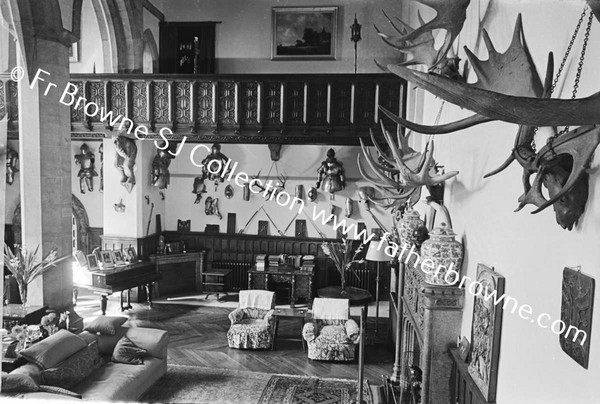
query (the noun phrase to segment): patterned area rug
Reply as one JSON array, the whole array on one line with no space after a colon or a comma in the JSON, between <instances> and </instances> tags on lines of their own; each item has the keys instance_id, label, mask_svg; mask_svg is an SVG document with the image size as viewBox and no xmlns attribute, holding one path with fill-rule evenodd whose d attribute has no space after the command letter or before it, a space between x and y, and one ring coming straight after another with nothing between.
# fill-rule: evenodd
<instances>
[{"instance_id":1,"label":"patterned area rug","mask_svg":"<svg viewBox=\"0 0 600 404\"><path fill-rule=\"evenodd\" d=\"M356 383L351 380L337 379L321 379L301 376L283 375L276 375L264 373L179 365L169 365L167 374L161 379L141 398L140 402L161 403L237 404L352 404L356 398ZM373 400L369 387L365 382L364 395L365 403L372 404Z\"/></svg>"},{"instance_id":2,"label":"patterned area rug","mask_svg":"<svg viewBox=\"0 0 600 404\"><path fill-rule=\"evenodd\" d=\"M257 404L346 404L355 403L357 398L357 382L351 380L335 379L321 379L310 377L276 375L271 377L266 388ZM363 389L363 400L368 404L373 404L371 392L367 383L365 383Z\"/></svg>"}]
</instances>

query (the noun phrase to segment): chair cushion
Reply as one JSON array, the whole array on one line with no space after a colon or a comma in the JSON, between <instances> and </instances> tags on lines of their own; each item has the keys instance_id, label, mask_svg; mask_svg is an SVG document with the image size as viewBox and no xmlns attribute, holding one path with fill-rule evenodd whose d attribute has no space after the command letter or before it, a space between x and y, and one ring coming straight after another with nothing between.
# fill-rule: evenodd
<instances>
[{"instance_id":1,"label":"chair cushion","mask_svg":"<svg viewBox=\"0 0 600 404\"><path fill-rule=\"evenodd\" d=\"M43 369L51 368L63 361L75 353L85 348L87 345L86 341L78 336L63 329L39 342L34 344L28 348L20 351L20 355L28 361L37 365Z\"/></svg>"},{"instance_id":2,"label":"chair cushion","mask_svg":"<svg viewBox=\"0 0 600 404\"><path fill-rule=\"evenodd\" d=\"M272 344L272 330L269 322L263 319L244 318L237 323L231 326L227 334L229 346L233 348L246 348L257 349L270 348Z\"/></svg>"},{"instance_id":3,"label":"chair cushion","mask_svg":"<svg viewBox=\"0 0 600 404\"><path fill-rule=\"evenodd\" d=\"M136 365L140 365L144 362L143 358L148 355L145 349L140 348L136 345L128 338L124 335L118 342L115 347L111 359L113 362L120 363Z\"/></svg>"},{"instance_id":4,"label":"chair cushion","mask_svg":"<svg viewBox=\"0 0 600 404\"><path fill-rule=\"evenodd\" d=\"M95 341L86 347L59 364L55 367L48 369L42 371L42 376L43 384L53 386L69 389L77 385L93 372L104 364L103 359L99 355L97 342Z\"/></svg>"},{"instance_id":5,"label":"chair cushion","mask_svg":"<svg viewBox=\"0 0 600 404\"><path fill-rule=\"evenodd\" d=\"M10 373L2 372L1 379L1 392L34 392L39 390L38 384L29 376L25 374L14 374Z\"/></svg>"},{"instance_id":6,"label":"chair cushion","mask_svg":"<svg viewBox=\"0 0 600 404\"><path fill-rule=\"evenodd\" d=\"M115 335L118 329L127 321L127 317L113 316L99 316L88 325L85 328L85 330L94 333L106 334L111 335Z\"/></svg>"},{"instance_id":7,"label":"chair cushion","mask_svg":"<svg viewBox=\"0 0 600 404\"><path fill-rule=\"evenodd\" d=\"M320 343L333 344L345 344L351 342L347 336L345 326L341 325L325 325L320 329L319 334L316 339L316 342Z\"/></svg>"}]
</instances>

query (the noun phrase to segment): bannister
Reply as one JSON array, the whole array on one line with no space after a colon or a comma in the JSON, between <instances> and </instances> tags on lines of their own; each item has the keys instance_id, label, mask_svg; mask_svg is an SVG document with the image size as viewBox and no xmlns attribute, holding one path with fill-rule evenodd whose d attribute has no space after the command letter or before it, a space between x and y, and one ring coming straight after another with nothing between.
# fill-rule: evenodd
<instances>
[{"instance_id":1,"label":"bannister","mask_svg":"<svg viewBox=\"0 0 600 404\"><path fill-rule=\"evenodd\" d=\"M186 136L188 142L319 144L356 145L360 137L368 136L368 129L377 125L380 117L379 105L403 115L405 107L405 82L392 74L358 74L322 75L318 74L256 75L135 75L113 74L72 74L70 82L76 87L69 90L77 98L81 97L86 100L71 104L72 139L85 139L109 137L131 126L133 130L142 126L148 129L149 135L139 132L142 137L157 138L162 128L166 138L180 140ZM7 114L11 138L18 137L17 85L6 75L0 75L0 119ZM109 119L102 119L111 110L114 124L110 124Z\"/></svg>"}]
</instances>

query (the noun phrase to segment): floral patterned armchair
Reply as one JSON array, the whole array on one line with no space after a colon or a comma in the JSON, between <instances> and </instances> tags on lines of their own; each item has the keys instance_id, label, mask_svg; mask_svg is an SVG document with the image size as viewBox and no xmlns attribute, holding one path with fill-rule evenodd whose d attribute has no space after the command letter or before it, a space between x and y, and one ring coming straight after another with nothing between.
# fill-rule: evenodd
<instances>
[{"instance_id":1,"label":"floral patterned armchair","mask_svg":"<svg viewBox=\"0 0 600 404\"><path fill-rule=\"evenodd\" d=\"M240 349L270 349L273 343L275 326L275 319L273 318L275 298L275 293L270 291L260 290L245 290L240 292L239 299L239 307L229 314L231 325L227 335L229 347Z\"/></svg>"},{"instance_id":2,"label":"floral patterned armchair","mask_svg":"<svg viewBox=\"0 0 600 404\"><path fill-rule=\"evenodd\" d=\"M313 312L312 321L305 324L303 330L303 338L307 341L308 349L308 358L315 360L328 360L349 361L354 360L356 346L359 342L360 336L360 330L358 324L353 320L349 318L349 299L337 299L315 298L313 304Z\"/></svg>"}]
</instances>

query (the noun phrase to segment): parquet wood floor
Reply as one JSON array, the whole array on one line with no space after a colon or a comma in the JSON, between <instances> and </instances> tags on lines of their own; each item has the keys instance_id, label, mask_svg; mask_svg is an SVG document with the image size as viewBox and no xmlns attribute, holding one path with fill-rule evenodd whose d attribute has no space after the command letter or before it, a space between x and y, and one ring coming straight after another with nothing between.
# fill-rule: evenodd
<instances>
[{"instance_id":1,"label":"parquet wood floor","mask_svg":"<svg viewBox=\"0 0 600 404\"><path fill-rule=\"evenodd\" d=\"M299 319L290 319L280 320L275 351L236 350L228 348L226 335L230 324L227 316L233 309L226 307L189 306L177 304L154 304L151 310L144 304L132 303L133 309L121 314L116 296L110 296L107 315L127 315L129 319L128 325L157 328L169 331L171 339L168 351L168 362L174 364L224 368L260 372L340 378L358 378L358 366L356 362L349 363L310 361L303 350L301 341L288 340L283 338L301 338L301 324ZM389 342L366 346L365 354L365 376L372 385L382 385L381 375L390 375L393 365L393 345ZM100 315L97 297L93 295L83 295L74 310L83 318ZM388 322L380 319L379 328L385 336ZM374 318L369 318L368 328L374 329Z\"/></svg>"}]
</instances>

